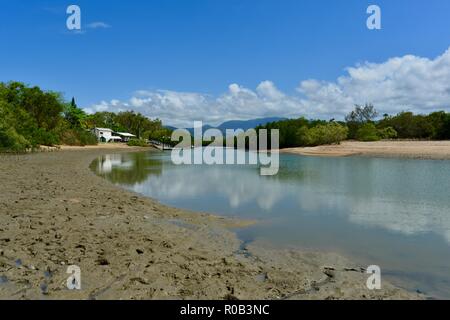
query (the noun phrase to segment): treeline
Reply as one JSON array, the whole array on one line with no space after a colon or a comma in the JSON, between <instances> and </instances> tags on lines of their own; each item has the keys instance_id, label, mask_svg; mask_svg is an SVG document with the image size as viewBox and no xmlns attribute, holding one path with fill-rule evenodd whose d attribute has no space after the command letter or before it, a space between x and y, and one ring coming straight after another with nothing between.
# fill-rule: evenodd
<instances>
[{"instance_id":1,"label":"treeline","mask_svg":"<svg viewBox=\"0 0 450 320\"><path fill-rule=\"evenodd\" d=\"M126 132L131 133L137 136L138 140L146 140L148 139L162 142L169 141L171 136L172 130L164 127L160 119L152 120L142 115L142 114L131 111L126 111L118 113L106 112L98 112L87 117L87 125L91 128L97 127L102 128L109 128L116 132Z\"/></svg>"},{"instance_id":2,"label":"treeline","mask_svg":"<svg viewBox=\"0 0 450 320\"><path fill-rule=\"evenodd\" d=\"M377 127L380 129L393 128L397 134L397 138L406 139L419 139L442 140L446 140L450 139L450 113L446 113L445 111L440 111L438 112L434 112L428 115L415 115L410 112L403 112L395 116L384 115L384 118L377 123Z\"/></svg>"},{"instance_id":3,"label":"treeline","mask_svg":"<svg viewBox=\"0 0 450 320\"><path fill-rule=\"evenodd\" d=\"M349 129L349 139L355 139L363 141L376 141L382 139L411 139L434 140L445 140L450 139L450 114L443 111L434 112L427 115L415 114L411 112L402 112L394 116L384 114L382 120L374 120L378 117L378 113L372 105L368 104L363 107L358 105L346 118L346 124Z\"/></svg>"},{"instance_id":4,"label":"treeline","mask_svg":"<svg viewBox=\"0 0 450 320\"><path fill-rule=\"evenodd\" d=\"M89 131L94 127L106 127L118 131L131 132L140 138L160 140L170 135L170 130L164 128L160 120L151 120L138 113L130 112L113 113L101 112L91 115L86 114L83 110L78 107L74 99L69 102L65 101L61 94L50 91L44 91L37 87L31 87L19 82L11 82L7 83L0 83L0 152L10 151L19 152L44 146L65 145L77 145L81 146L97 144L97 138Z\"/></svg>"},{"instance_id":5,"label":"treeline","mask_svg":"<svg viewBox=\"0 0 450 320\"><path fill-rule=\"evenodd\" d=\"M90 130L95 127L109 128L117 132L129 132L139 137L130 143L134 145L143 145L147 139L159 141L168 144L174 144L171 140L171 130L164 127L160 119L152 120L138 113L131 111L117 113L101 112L89 115L78 107L74 99L69 102L65 101L60 93L44 91L37 87L31 87L19 82L0 83L0 151L23 151L41 146L68 145L85 145L96 144L97 140ZM443 140L450 139L450 114L443 111L435 112L428 115L416 115L410 112L403 112L393 116L385 114L382 119L378 119L378 113L371 104L357 107L342 121L309 120L305 118L293 119L269 123L256 129L280 129L280 148L337 144L346 139L354 139L362 141L376 141L382 139L426 139Z\"/></svg>"},{"instance_id":6,"label":"treeline","mask_svg":"<svg viewBox=\"0 0 450 320\"><path fill-rule=\"evenodd\" d=\"M411 112L402 112L394 116L385 114L381 120L376 120L379 115L373 105L368 104L364 106L356 106L354 110L346 116L345 121L336 121L333 119L329 121L317 120L309 120L305 118L286 120L270 123L256 128L257 130L264 129L279 129L280 137L280 148L285 148L315 146L327 144L338 144L342 141L349 139L364 141L377 141L383 139L412 139L445 140L450 139L450 114L443 111L434 112L428 115L416 115Z\"/></svg>"},{"instance_id":7,"label":"treeline","mask_svg":"<svg viewBox=\"0 0 450 320\"><path fill-rule=\"evenodd\" d=\"M348 135L348 129L345 125L332 121L329 122L321 120L308 120L303 117L298 119L292 119L269 123L263 126L257 126L256 131L267 129L270 136L270 129L279 129L279 142L280 148L289 148L303 146L315 146L325 144L334 144L346 139Z\"/></svg>"}]
</instances>

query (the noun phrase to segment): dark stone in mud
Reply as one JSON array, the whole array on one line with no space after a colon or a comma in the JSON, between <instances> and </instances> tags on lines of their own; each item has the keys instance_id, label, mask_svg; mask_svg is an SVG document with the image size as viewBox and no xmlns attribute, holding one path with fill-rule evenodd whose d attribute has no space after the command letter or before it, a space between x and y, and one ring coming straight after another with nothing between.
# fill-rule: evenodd
<instances>
[{"instance_id":1,"label":"dark stone in mud","mask_svg":"<svg viewBox=\"0 0 450 320\"><path fill-rule=\"evenodd\" d=\"M80 244L81 245L78 245L74 248L79 249L83 250L81 251L86 251L86 247L85 246Z\"/></svg>"},{"instance_id":2,"label":"dark stone in mud","mask_svg":"<svg viewBox=\"0 0 450 320\"><path fill-rule=\"evenodd\" d=\"M104 258L101 258L97 260L98 265L105 266L109 265L110 264L108 260Z\"/></svg>"},{"instance_id":3,"label":"dark stone in mud","mask_svg":"<svg viewBox=\"0 0 450 320\"><path fill-rule=\"evenodd\" d=\"M144 254L144 251L140 249L136 249L136 251L139 255Z\"/></svg>"},{"instance_id":4,"label":"dark stone in mud","mask_svg":"<svg viewBox=\"0 0 450 320\"><path fill-rule=\"evenodd\" d=\"M325 267L323 271L323 273L329 277L330 278L334 278L335 276L335 269L331 267Z\"/></svg>"},{"instance_id":5,"label":"dark stone in mud","mask_svg":"<svg viewBox=\"0 0 450 320\"><path fill-rule=\"evenodd\" d=\"M6 284L8 282L8 278L6 276L2 275L0 277L0 285L2 284Z\"/></svg>"},{"instance_id":6,"label":"dark stone in mud","mask_svg":"<svg viewBox=\"0 0 450 320\"><path fill-rule=\"evenodd\" d=\"M40 287L42 294L47 295L48 293L48 288L47 284L43 283L40 285Z\"/></svg>"},{"instance_id":7,"label":"dark stone in mud","mask_svg":"<svg viewBox=\"0 0 450 320\"><path fill-rule=\"evenodd\" d=\"M224 296L224 300L235 300L233 301L239 300L237 297L231 294L227 294Z\"/></svg>"}]
</instances>

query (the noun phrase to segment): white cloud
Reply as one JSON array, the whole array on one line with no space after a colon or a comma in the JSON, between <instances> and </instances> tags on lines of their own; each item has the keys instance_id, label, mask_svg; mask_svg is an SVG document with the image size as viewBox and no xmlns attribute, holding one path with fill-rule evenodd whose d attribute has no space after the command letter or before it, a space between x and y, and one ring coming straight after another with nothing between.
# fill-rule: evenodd
<instances>
[{"instance_id":1,"label":"white cloud","mask_svg":"<svg viewBox=\"0 0 450 320\"><path fill-rule=\"evenodd\" d=\"M394 58L379 64L367 62L347 69L346 74L340 77L334 83L310 79L301 82L295 94L284 94L270 81L262 81L254 91L234 83L230 85L227 92L216 97L200 93L163 90L150 91L144 90L138 91L127 101L120 101L102 102L86 110L91 112L108 110L113 111L134 110L153 118L158 117L168 124L178 126L192 126L193 120L200 120L214 125L230 119L242 120L270 116L297 117L301 116L323 118L335 117L341 119L352 110L355 104L373 103L380 113L395 113L406 110L422 113L427 113L434 110L449 110L450 106L450 49L434 60L410 55Z\"/></svg>"},{"instance_id":2,"label":"white cloud","mask_svg":"<svg viewBox=\"0 0 450 320\"><path fill-rule=\"evenodd\" d=\"M115 100L109 102L103 101L87 109L88 112L103 111L107 110L116 112L127 110L134 110L152 118L160 118L167 124L178 126L193 127L193 120L200 120L215 125L227 120L242 120L260 117L278 115L281 111L282 115L298 116L303 113L298 109L302 107L299 98L285 96L270 82L263 82L255 92L235 84L229 86L228 92L218 97L213 97L206 94L163 90L149 91L142 90L137 92L127 101L122 102Z\"/></svg>"},{"instance_id":3,"label":"white cloud","mask_svg":"<svg viewBox=\"0 0 450 320\"><path fill-rule=\"evenodd\" d=\"M318 108L320 112L342 116L350 111L354 104L363 104L367 102L373 103L381 113L395 113L406 110L422 113L426 113L438 109L445 109L449 110L450 106L450 48L442 55L433 60L410 55L390 59L382 64L368 63L347 69L348 74L339 78L334 82L319 82L315 80L302 81L298 90L307 97L303 102L313 108Z\"/></svg>"},{"instance_id":4,"label":"white cloud","mask_svg":"<svg viewBox=\"0 0 450 320\"><path fill-rule=\"evenodd\" d=\"M98 29L102 28L103 29L110 28L112 27L108 24L104 22L99 21L97 22L93 22L86 25L87 28L94 29Z\"/></svg>"}]
</instances>

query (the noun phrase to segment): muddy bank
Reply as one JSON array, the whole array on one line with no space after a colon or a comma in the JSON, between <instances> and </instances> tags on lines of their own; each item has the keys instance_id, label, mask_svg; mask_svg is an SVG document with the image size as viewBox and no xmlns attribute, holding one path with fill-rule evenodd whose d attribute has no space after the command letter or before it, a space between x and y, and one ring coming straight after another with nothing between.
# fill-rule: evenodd
<instances>
[{"instance_id":1,"label":"muddy bank","mask_svg":"<svg viewBox=\"0 0 450 320\"><path fill-rule=\"evenodd\" d=\"M383 157L417 159L444 160L450 160L450 141L385 141L369 142L345 141L338 145L328 145L315 147L299 148L289 148L281 150L281 152L310 156L338 157L353 156L360 156Z\"/></svg>"},{"instance_id":2,"label":"muddy bank","mask_svg":"<svg viewBox=\"0 0 450 320\"><path fill-rule=\"evenodd\" d=\"M121 189L92 173L88 166L95 158L113 150L98 148L87 148L19 156L0 156L0 299L264 299L418 299L422 296L396 288L384 281L380 291L371 291L366 288L367 275L362 268L337 255L313 252L283 251L268 249L256 244L243 246L229 227L243 227L248 222L226 219L207 214L189 212L167 207L155 201ZM81 269L82 291L70 291L66 289L67 265L78 265ZM121 148L112 151L117 152L139 151L139 149Z\"/></svg>"}]
</instances>

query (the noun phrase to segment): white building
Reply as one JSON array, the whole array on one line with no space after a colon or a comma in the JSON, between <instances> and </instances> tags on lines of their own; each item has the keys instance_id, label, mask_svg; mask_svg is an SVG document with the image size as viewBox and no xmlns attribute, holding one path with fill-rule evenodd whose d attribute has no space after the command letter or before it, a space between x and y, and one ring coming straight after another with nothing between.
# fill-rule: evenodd
<instances>
[{"instance_id":1,"label":"white building","mask_svg":"<svg viewBox=\"0 0 450 320\"><path fill-rule=\"evenodd\" d=\"M112 142L121 142L122 140L122 138L118 136L114 136L113 134L113 130L106 128L95 128L92 130L99 142L106 142L104 143Z\"/></svg>"},{"instance_id":2,"label":"white building","mask_svg":"<svg viewBox=\"0 0 450 320\"><path fill-rule=\"evenodd\" d=\"M123 142L127 142L132 139L136 138L136 136L130 133L120 132L116 132L115 134L119 136L119 138L120 136Z\"/></svg>"}]
</instances>

